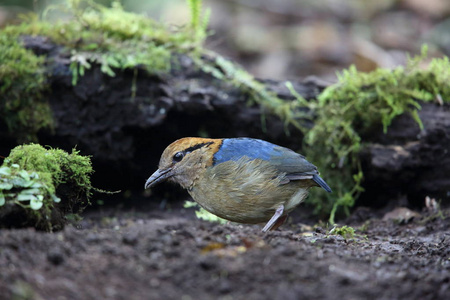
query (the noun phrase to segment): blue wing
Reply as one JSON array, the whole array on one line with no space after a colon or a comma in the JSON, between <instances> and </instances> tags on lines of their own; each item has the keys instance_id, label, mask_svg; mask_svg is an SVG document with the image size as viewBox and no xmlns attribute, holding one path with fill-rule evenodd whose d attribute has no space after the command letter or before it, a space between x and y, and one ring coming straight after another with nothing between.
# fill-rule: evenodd
<instances>
[{"instance_id":1,"label":"blue wing","mask_svg":"<svg viewBox=\"0 0 450 300\"><path fill-rule=\"evenodd\" d=\"M262 140L247 138L233 138L229 139L223 139L222 144L219 150L215 153L214 158L214 163L217 164L227 161L231 160L236 161L243 156L247 156L252 159L270 160L271 154L276 146L276 145Z\"/></svg>"},{"instance_id":2,"label":"blue wing","mask_svg":"<svg viewBox=\"0 0 450 300\"><path fill-rule=\"evenodd\" d=\"M320 186L329 192L331 192L331 190L324 180L320 177L316 167L305 159L305 157L289 149L259 139L243 138L232 138L230 139L223 139L222 144L218 151L215 154L213 158L213 165L219 164L230 160L235 161L239 160L241 157L246 156L252 159L261 159L269 162L281 172L286 173L286 178L290 181L295 180L310 179L314 181Z\"/></svg>"}]
</instances>

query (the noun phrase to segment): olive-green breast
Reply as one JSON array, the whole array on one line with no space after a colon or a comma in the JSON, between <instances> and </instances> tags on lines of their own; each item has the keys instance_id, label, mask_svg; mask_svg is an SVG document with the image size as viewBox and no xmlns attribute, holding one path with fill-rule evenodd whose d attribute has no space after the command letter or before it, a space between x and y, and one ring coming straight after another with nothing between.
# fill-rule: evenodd
<instances>
[{"instance_id":1,"label":"olive-green breast","mask_svg":"<svg viewBox=\"0 0 450 300\"><path fill-rule=\"evenodd\" d=\"M290 211L307 195L306 188L304 193L297 193L301 187L301 181L294 181L287 184L279 185L283 179L285 174L280 172L268 162L263 160L257 159L252 160L245 156L236 161L227 161L208 168L201 178L197 182L189 191L192 197L203 207L210 212L228 220L243 223L259 223L267 221L271 218L277 207L282 204L287 206ZM288 204L295 194L300 199L295 199L296 204L290 208Z\"/></svg>"}]
</instances>

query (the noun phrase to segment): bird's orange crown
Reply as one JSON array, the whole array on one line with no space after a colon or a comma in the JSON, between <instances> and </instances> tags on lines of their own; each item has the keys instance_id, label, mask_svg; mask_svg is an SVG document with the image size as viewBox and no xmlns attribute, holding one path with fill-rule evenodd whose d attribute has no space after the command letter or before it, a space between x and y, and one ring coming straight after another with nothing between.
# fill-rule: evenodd
<instances>
[{"instance_id":1,"label":"bird's orange crown","mask_svg":"<svg viewBox=\"0 0 450 300\"><path fill-rule=\"evenodd\" d=\"M167 165L173 158L175 154L180 153L186 154L194 151L198 149L206 147L210 155L209 162L208 160L207 166L212 165L213 156L219 149L222 143L222 139L196 138L198 137L188 137L177 140L168 146L164 151L161 157L160 165Z\"/></svg>"}]
</instances>

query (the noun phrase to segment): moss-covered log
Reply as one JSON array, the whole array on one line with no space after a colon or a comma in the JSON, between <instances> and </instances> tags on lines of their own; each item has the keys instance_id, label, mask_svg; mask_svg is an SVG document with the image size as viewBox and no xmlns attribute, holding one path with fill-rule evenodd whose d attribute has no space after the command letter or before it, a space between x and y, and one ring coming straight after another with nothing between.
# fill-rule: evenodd
<instances>
[{"instance_id":1,"label":"moss-covered log","mask_svg":"<svg viewBox=\"0 0 450 300\"><path fill-rule=\"evenodd\" d=\"M318 209L328 212L339 205L350 208L360 193L361 204L384 203L404 197L419 202L426 195L448 202L450 185L444 174L450 169L448 160L449 120L449 58L434 60L426 70L420 69L418 60L412 60L407 69L379 70L370 74L359 73L353 68L343 72L338 83L327 88L316 80L292 83L256 80L242 69L223 58L202 48L201 43L205 35L205 19L200 20L199 8L192 7L193 22L176 33L143 17L123 12L117 4L111 8L97 7L84 8L74 7L75 18L67 24L31 23L6 30L3 34L18 41L28 52L40 56L36 70L45 72L46 88L40 91L39 104L44 98L52 114L52 119L42 123L33 131L42 143L69 149L75 145L85 153L92 155L101 186L115 190L140 189L167 144L183 136L231 137L248 136L265 139L306 153L311 161L320 166L323 176L336 192L325 200L321 194L310 197ZM23 103L16 106L2 106L1 139L5 148L14 143L17 131L10 131L16 119ZM407 152L407 159L399 160L402 156L390 150L400 148ZM436 114L444 121L435 122ZM10 94L11 84L4 89Z\"/></svg>"}]
</instances>

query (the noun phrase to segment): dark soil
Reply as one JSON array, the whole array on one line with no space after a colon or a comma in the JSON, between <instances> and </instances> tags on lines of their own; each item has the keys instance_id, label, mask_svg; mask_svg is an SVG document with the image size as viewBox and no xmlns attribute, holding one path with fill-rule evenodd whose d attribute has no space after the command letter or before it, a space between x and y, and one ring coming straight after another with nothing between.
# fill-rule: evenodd
<instances>
[{"instance_id":1,"label":"dark soil","mask_svg":"<svg viewBox=\"0 0 450 300\"><path fill-rule=\"evenodd\" d=\"M154 209L135 211L112 210L87 212L83 221L54 233L37 232L33 229L0 229L0 299L406 299L450 299L450 210L435 212L423 212L411 221L403 224L390 220L384 221L374 217L372 210L359 208L346 223L358 229L356 237L346 239L338 235L328 235L328 230L289 222L276 231L263 234L260 226L227 224L223 225L196 220L191 211L176 209L171 212Z\"/></svg>"}]
</instances>

